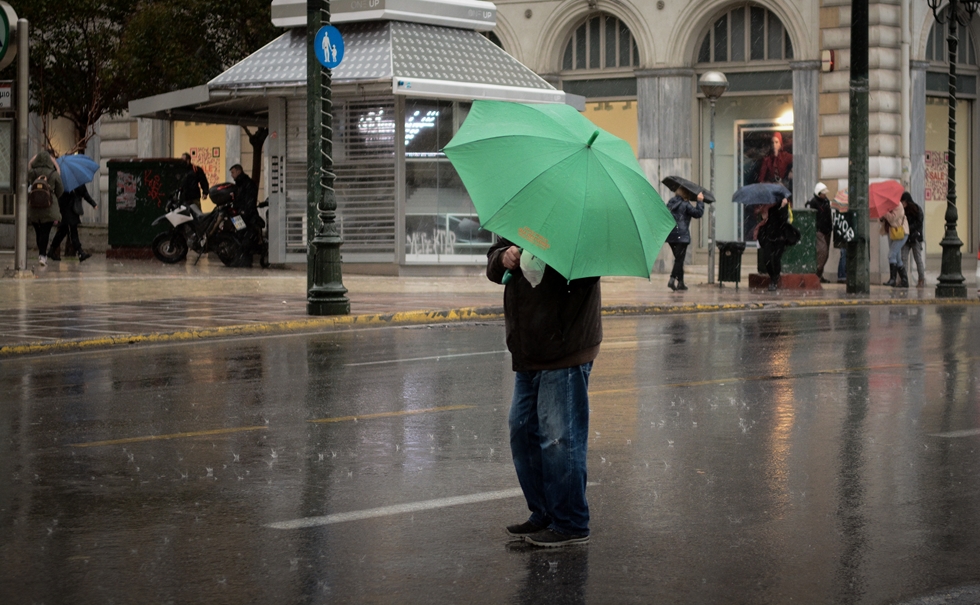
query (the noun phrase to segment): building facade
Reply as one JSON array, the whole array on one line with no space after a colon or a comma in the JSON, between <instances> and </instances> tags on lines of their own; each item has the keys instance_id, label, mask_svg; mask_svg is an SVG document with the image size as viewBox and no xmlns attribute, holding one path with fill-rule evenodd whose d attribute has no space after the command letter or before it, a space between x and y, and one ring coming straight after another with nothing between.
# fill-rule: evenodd
<instances>
[{"instance_id":1,"label":"building facade","mask_svg":"<svg viewBox=\"0 0 980 605\"><path fill-rule=\"evenodd\" d=\"M752 220L729 202L735 189L758 179L761 159L772 150L773 133L779 132L784 153L791 153L789 173L778 176L793 189L798 207L811 197L815 182L823 181L833 194L847 187L848 169L850 2L846 0L705 0L697 2L622 0L576 0L554 1L499 0L496 35L504 49L559 88L586 96L587 115L634 144L639 160L653 183L673 173L708 185L710 106L696 86L699 75L712 69L725 73L731 86L716 106L716 231L718 240L752 240ZM870 77L869 148L871 180L899 179L926 212L926 249L929 256L939 257L946 205L947 94L945 30L923 0L870 1ZM976 58L974 43L976 18L969 28L959 30L957 134L958 229L965 255L977 252L978 235L976 164ZM872 273L884 268L884 247L872 237ZM703 254L708 246L706 223L692 249Z\"/></svg>"}]
</instances>

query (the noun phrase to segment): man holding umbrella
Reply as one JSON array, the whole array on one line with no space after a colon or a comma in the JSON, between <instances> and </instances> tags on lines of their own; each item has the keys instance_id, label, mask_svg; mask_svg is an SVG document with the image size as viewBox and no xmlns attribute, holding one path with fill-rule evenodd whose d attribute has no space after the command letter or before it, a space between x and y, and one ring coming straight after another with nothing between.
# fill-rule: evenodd
<instances>
[{"instance_id":1,"label":"man holding umbrella","mask_svg":"<svg viewBox=\"0 0 980 605\"><path fill-rule=\"evenodd\" d=\"M536 546L553 547L589 542L589 507L586 498L587 469L586 464L589 419L588 384L593 362L598 354L602 337L600 284L598 277L570 280L502 238L488 253L487 276L492 282L503 283L506 270L511 272L504 291L505 332L515 374L515 384L509 419L511 449L516 472L531 514L526 522L506 527L507 533Z\"/></svg>"}]
</instances>

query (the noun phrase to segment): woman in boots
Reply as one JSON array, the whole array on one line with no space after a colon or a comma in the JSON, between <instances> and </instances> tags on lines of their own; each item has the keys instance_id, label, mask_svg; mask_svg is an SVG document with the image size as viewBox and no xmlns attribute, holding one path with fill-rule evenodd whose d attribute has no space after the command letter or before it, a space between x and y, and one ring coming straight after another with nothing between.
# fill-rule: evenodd
<instances>
[{"instance_id":1,"label":"woman in boots","mask_svg":"<svg viewBox=\"0 0 980 605\"><path fill-rule=\"evenodd\" d=\"M703 216L704 210L703 194L699 193L696 198L696 202L692 201L693 194L680 186L675 192L675 196L668 201L667 206L676 221L676 226L668 236L666 240L674 256L674 262L668 285L670 289L675 291L688 289L684 282L684 262L686 251L691 240L690 235L689 224L692 218L699 218Z\"/></svg>"},{"instance_id":2,"label":"woman in boots","mask_svg":"<svg viewBox=\"0 0 980 605\"><path fill-rule=\"evenodd\" d=\"M888 256L890 268L890 279L882 285L907 288L909 284L906 270L902 260L901 251L908 238L909 226L903 206L900 204L880 218L881 234L889 237L889 252Z\"/></svg>"}]
</instances>

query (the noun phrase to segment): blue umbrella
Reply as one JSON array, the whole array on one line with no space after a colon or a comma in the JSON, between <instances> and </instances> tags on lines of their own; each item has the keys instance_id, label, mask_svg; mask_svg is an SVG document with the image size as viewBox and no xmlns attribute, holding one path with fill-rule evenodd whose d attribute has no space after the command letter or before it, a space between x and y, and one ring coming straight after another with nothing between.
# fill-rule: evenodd
<instances>
[{"instance_id":1,"label":"blue umbrella","mask_svg":"<svg viewBox=\"0 0 980 605\"><path fill-rule=\"evenodd\" d=\"M736 191L732 198L732 202L742 204L747 206L754 205L767 205L781 202L782 199L791 197L791 193L787 188L780 184L776 183L759 183L744 186Z\"/></svg>"},{"instance_id":2,"label":"blue umbrella","mask_svg":"<svg viewBox=\"0 0 980 605\"><path fill-rule=\"evenodd\" d=\"M77 154L62 156L57 158L63 184L66 191L71 191L92 181L99 168L99 164L86 155Z\"/></svg>"}]
</instances>

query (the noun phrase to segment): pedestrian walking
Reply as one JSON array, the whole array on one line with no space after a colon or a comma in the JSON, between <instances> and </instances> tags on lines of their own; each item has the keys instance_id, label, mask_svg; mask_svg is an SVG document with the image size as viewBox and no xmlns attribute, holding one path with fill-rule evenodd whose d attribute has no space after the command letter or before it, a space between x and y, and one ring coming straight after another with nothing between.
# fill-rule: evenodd
<instances>
[{"instance_id":1,"label":"pedestrian walking","mask_svg":"<svg viewBox=\"0 0 980 605\"><path fill-rule=\"evenodd\" d=\"M824 269L829 257L829 250L833 228L830 204L828 197L828 188L824 183L818 182L814 189L814 196L805 204L816 211L815 223L816 231L816 273L821 283L830 283L824 276Z\"/></svg>"},{"instance_id":2,"label":"pedestrian walking","mask_svg":"<svg viewBox=\"0 0 980 605\"><path fill-rule=\"evenodd\" d=\"M684 282L684 263L687 249L691 241L689 225L692 218L702 218L705 209L703 193L698 193L696 198L692 193L683 187L678 187L673 197L668 201L667 206L674 218L676 226L668 236L666 240L674 256L674 263L667 286L674 291L688 289Z\"/></svg>"},{"instance_id":3,"label":"pedestrian walking","mask_svg":"<svg viewBox=\"0 0 980 605\"><path fill-rule=\"evenodd\" d=\"M846 283L847 276L846 272L847 260L847 245L854 237L854 231L852 225L852 214L849 210L849 204L846 190L839 191L831 203L831 213L833 225L833 246L840 251L840 256L837 271L837 283Z\"/></svg>"},{"instance_id":4,"label":"pedestrian walking","mask_svg":"<svg viewBox=\"0 0 980 605\"><path fill-rule=\"evenodd\" d=\"M900 253L908 238L909 226L902 203L894 208L890 210L880 218L880 234L889 237L889 252L888 257L890 269L890 279L882 284L888 286L907 288L909 284L906 269Z\"/></svg>"},{"instance_id":5,"label":"pedestrian walking","mask_svg":"<svg viewBox=\"0 0 980 605\"><path fill-rule=\"evenodd\" d=\"M589 431L588 384L591 370L602 340L600 286L598 277L568 280L551 267L525 253L508 241L501 239L488 250L487 276L492 282L503 283L506 271L512 272L504 290L504 305L506 340L515 373L515 384L509 418L511 452L515 468L530 514L526 522L506 527L507 533L535 546L555 547L588 542L590 516L586 495L587 475L586 460Z\"/></svg>"},{"instance_id":6,"label":"pedestrian walking","mask_svg":"<svg viewBox=\"0 0 980 605\"><path fill-rule=\"evenodd\" d=\"M777 291L781 270L781 258L787 246L796 244L800 238L800 232L791 223L791 212L788 198L784 198L779 202L767 207L763 206L761 211L762 220L758 226L756 235L761 249L765 255L765 266L769 279L768 291Z\"/></svg>"},{"instance_id":7,"label":"pedestrian walking","mask_svg":"<svg viewBox=\"0 0 980 605\"><path fill-rule=\"evenodd\" d=\"M88 192L85 185L81 185L71 191L66 191L60 196L58 201L62 219L52 242L48 255L51 260L61 261L60 246L63 239L68 235L80 263L91 257L90 253L84 252L79 238L78 227L84 212L82 204L83 199L94 208L98 205Z\"/></svg>"},{"instance_id":8,"label":"pedestrian walking","mask_svg":"<svg viewBox=\"0 0 980 605\"><path fill-rule=\"evenodd\" d=\"M909 227L908 238L901 251L901 260L904 267L908 269L909 251L916 265L918 275L917 288L923 288L925 284L925 269L922 252L924 217L922 210L907 191L902 194L901 199Z\"/></svg>"},{"instance_id":9,"label":"pedestrian walking","mask_svg":"<svg viewBox=\"0 0 980 605\"><path fill-rule=\"evenodd\" d=\"M180 199L185 202L199 204L200 200L207 197L210 186L206 174L202 168L193 164L189 153L182 153L181 159L187 164L187 170L181 180L180 187Z\"/></svg>"},{"instance_id":10,"label":"pedestrian walking","mask_svg":"<svg viewBox=\"0 0 980 605\"><path fill-rule=\"evenodd\" d=\"M51 230L56 222L62 219L59 207L58 200L64 192L63 184L56 164L48 151L42 150L29 162L28 177L28 186L36 185L38 191L33 191L29 196L28 213L27 217L34 230L39 255L38 264L46 267L48 244Z\"/></svg>"}]
</instances>

